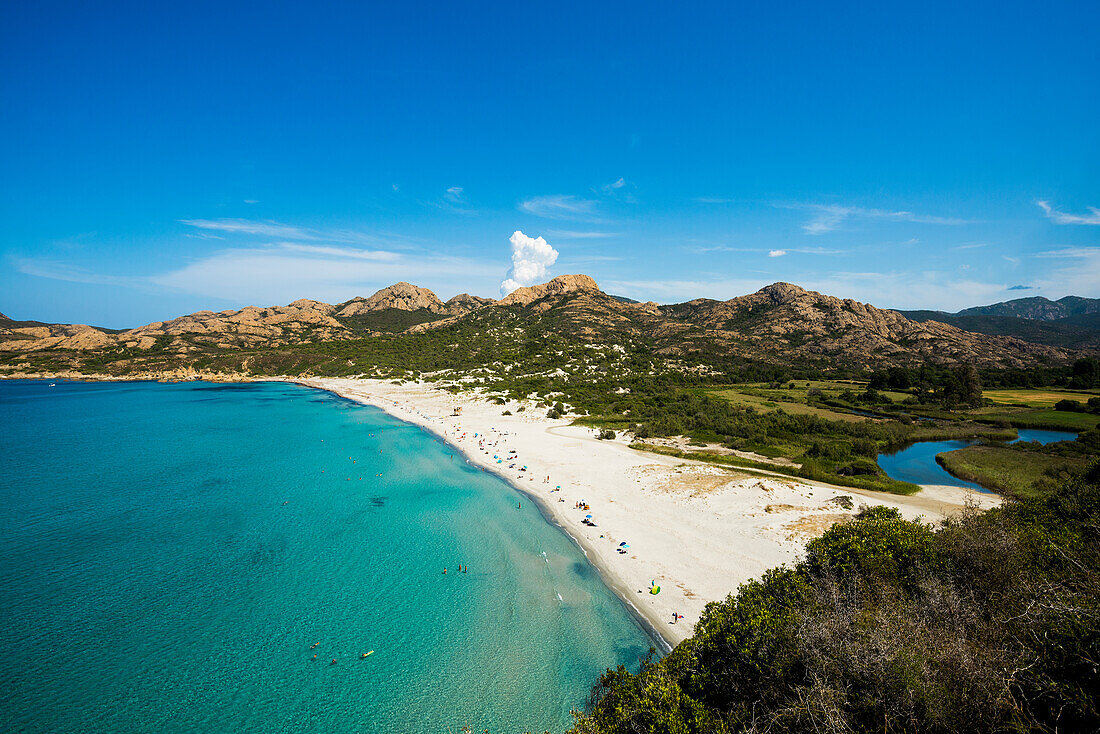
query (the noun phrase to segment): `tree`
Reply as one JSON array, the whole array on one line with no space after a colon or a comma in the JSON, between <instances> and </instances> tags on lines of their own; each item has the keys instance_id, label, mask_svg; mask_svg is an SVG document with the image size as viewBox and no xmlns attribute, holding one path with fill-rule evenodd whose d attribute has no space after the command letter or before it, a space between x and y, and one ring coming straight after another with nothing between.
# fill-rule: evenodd
<instances>
[{"instance_id":1,"label":"tree","mask_svg":"<svg viewBox=\"0 0 1100 734\"><path fill-rule=\"evenodd\" d=\"M961 406L966 407L975 407L981 404L982 398L982 387L978 372L974 365L969 363L963 363L952 368L944 383L942 394L944 404L949 407Z\"/></svg>"}]
</instances>

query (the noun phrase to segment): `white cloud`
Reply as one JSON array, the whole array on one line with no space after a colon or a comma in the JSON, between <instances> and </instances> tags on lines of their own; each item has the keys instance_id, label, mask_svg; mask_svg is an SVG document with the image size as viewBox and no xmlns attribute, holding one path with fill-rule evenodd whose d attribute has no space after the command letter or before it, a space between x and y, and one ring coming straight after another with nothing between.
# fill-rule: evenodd
<instances>
[{"instance_id":1,"label":"white cloud","mask_svg":"<svg viewBox=\"0 0 1100 734\"><path fill-rule=\"evenodd\" d=\"M1048 202L1044 200L1040 200L1036 202L1039 207L1043 209L1047 217L1057 224L1067 224L1100 225L1100 209L1093 207L1087 207L1091 213L1087 215L1082 215L1068 214L1052 208Z\"/></svg>"},{"instance_id":2,"label":"white cloud","mask_svg":"<svg viewBox=\"0 0 1100 734\"><path fill-rule=\"evenodd\" d=\"M251 205L260 203L259 202L259 200L255 199L244 199L243 202Z\"/></svg>"},{"instance_id":3,"label":"white cloud","mask_svg":"<svg viewBox=\"0 0 1100 734\"><path fill-rule=\"evenodd\" d=\"M967 224L967 220L955 218L919 214L907 211L892 211L879 209L834 205L806 204L776 204L780 208L809 210L815 213L814 217L801 227L806 234L816 235L837 230L845 220L856 218L907 222L924 224L955 225Z\"/></svg>"},{"instance_id":4,"label":"white cloud","mask_svg":"<svg viewBox=\"0 0 1100 734\"><path fill-rule=\"evenodd\" d=\"M614 191L622 188L626 183L624 178L620 177L615 181L611 183L603 185L602 188L605 192L610 193Z\"/></svg>"},{"instance_id":5,"label":"white cloud","mask_svg":"<svg viewBox=\"0 0 1100 734\"><path fill-rule=\"evenodd\" d=\"M238 234L247 234L278 238L298 240L317 240L317 234L302 228L271 221L257 221L241 219L220 219L216 220L196 219L178 220L186 225L204 230L210 230Z\"/></svg>"},{"instance_id":6,"label":"white cloud","mask_svg":"<svg viewBox=\"0 0 1100 734\"><path fill-rule=\"evenodd\" d=\"M779 249L775 250L770 250L767 256L772 258L785 256L787 254L786 250Z\"/></svg>"},{"instance_id":7,"label":"white cloud","mask_svg":"<svg viewBox=\"0 0 1100 734\"><path fill-rule=\"evenodd\" d=\"M593 221L592 216L596 202L591 200L580 199L572 195L547 195L533 197L522 202L519 206L520 210L540 217L554 219L573 219Z\"/></svg>"},{"instance_id":8,"label":"white cloud","mask_svg":"<svg viewBox=\"0 0 1100 734\"><path fill-rule=\"evenodd\" d=\"M543 237L532 238L517 230L510 236L512 265L500 287L501 294L506 295L521 287L532 285L546 279L549 267L557 261L558 253Z\"/></svg>"},{"instance_id":9,"label":"white cloud","mask_svg":"<svg viewBox=\"0 0 1100 734\"><path fill-rule=\"evenodd\" d=\"M453 203L464 203L463 194L463 187L455 186L447 188L444 194L445 199Z\"/></svg>"}]
</instances>

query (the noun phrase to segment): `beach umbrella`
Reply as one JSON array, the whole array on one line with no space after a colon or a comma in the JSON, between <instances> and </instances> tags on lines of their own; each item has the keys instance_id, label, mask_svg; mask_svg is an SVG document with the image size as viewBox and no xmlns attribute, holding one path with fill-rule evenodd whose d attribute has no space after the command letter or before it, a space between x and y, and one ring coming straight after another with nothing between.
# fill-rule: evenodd
<instances>
[{"instance_id":1,"label":"beach umbrella","mask_svg":"<svg viewBox=\"0 0 1100 734\"><path fill-rule=\"evenodd\" d=\"M625 546L628 544L624 541L619 544L621 546Z\"/></svg>"},{"instance_id":2,"label":"beach umbrella","mask_svg":"<svg viewBox=\"0 0 1100 734\"><path fill-rule=\"evenodd\" d=\"M592 514L589 514L585 516L587 520L588 519L592 518Z\"/></svg>"},{"instance_id":3,"label":"beach umbrella","mask_svg":"<svg viewBox=\"0 0 1100 734\"><path fill-rule=\"evenodd\" d=\"M631 546L627 545L629 544L623 543L621 547L624 548L628 548Z\"/></svg>"}]
</instances>

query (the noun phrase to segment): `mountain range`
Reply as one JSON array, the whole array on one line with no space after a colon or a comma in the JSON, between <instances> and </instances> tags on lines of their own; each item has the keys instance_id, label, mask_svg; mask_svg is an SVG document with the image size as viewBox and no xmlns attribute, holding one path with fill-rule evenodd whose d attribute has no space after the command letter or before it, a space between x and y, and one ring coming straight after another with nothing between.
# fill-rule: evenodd
<instances>
[{"instance_id":1,"label":"mountain range","mask_svg":"<svg viewBox=\"0 0 1100 734\"><path fill-rule=\"evenodd\" d=\"M200 312L131 329L113 330L77 324L51 324L0 317L0 353L5 371L45 360L77 369L92 364L132 370L156 357L158 364L192 365L211 355L308 345L315 353L322 344L376 338L409 338L418 334L482 333L498 328L505 321L529 339L549 332L582 343L644 343L657 354L674 359L705 356L742 358L769 363L863 368L915 364L927 360L1010 367L1069 362L1077 353L1066 345L1022 338L1020 328L997 331L988 325L997 319L1039 324L1035 332L1044 337L1043 329L1064 329L1062 322L983 314L894 311L810 291L788 283L774 283L755 293L723 301L699 299L677 304L640 303L604 293L589 275L564 275L543 284L522 288L499 300L461 294L444 302L428 289L403 282L385 288L366 298L358 297L335 305L304 298L283 306ZM1087 309L1089 299L1060 300L1065 308Z\"/></svg>"},{"instance_id":2,"label":"mountain range","mask_svg":"<svg viewBox=\"0 0 1100 734\"><path fill-rule=\"evenodd\" d=\"M1029 297L964 309L954 313L932 310L898 311L909 319L920 322L936 321L953 325L968 331L1001 336L1012 336L1036 343L1075 349L1100 349L1100 299L1067 296L1055 301L1042 297Z\"/></svg>"}]
</instances>

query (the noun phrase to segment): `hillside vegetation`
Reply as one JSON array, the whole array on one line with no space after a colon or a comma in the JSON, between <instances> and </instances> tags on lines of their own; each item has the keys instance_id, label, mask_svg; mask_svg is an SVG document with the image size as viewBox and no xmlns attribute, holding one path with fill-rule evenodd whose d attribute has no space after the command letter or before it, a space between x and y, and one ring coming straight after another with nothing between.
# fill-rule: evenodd
<instances>
[{"instance_id":1,"label":"hillside vegetation","mask_svg":"<svg viewBox=\"0 0 1100 734\"><path fill-rule=\"evenodd\" d=\"M1100 471L1095 467L1086 479L1071 479L1046 496L1009 504L1002 509L953 519L937 527L901 519L895 511L880 507L864 510L850 523L836 526L807 545L805 560L792 567L774 569L721 602L709 603L692 636L662 659L649 658L636 675L621 667L607 672L594 689L588 713L577 715L574 734L773 732L1083 732L1100 730Z\"/></svg>"}]
</instances>

